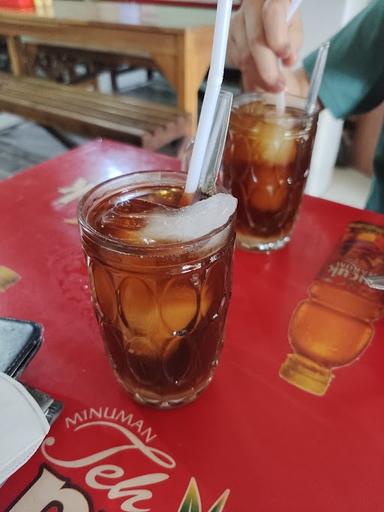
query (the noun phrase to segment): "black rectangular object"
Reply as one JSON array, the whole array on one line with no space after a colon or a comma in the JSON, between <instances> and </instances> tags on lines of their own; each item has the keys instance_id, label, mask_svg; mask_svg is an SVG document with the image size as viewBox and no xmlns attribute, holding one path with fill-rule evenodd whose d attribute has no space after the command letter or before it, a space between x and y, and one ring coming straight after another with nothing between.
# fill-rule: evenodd
<instances>
[{"instance_id":1,"label":"black rectangular object","mask_svg":"<svg viewBox=\"0 0 384 512\"><path fill-rule=\"evenodd\" d=\"M43 335L43 329L41 325L33 321L21 320L10 318L0 318L0 371L1 371L14 378L18 377L31 360L41 346Z\"/></svg>"}]
</instances>

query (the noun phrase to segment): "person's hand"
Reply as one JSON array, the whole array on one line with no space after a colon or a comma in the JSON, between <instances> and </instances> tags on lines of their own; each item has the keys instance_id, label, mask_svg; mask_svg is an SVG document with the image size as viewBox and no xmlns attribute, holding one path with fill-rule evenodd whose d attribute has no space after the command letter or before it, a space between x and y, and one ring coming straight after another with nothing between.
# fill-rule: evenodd
<instances>
[{"instance_id":1,"label":"person's hand","mask_svg":"<svg viewBox=\"0 0 384 512\"><path fill-rule=\"evenodd\" d=\"M232 15L229 35L227 55L227 65L239 69L242 74L243 86L245 90L254 90L258 87L271 92L279 92L285 88L286 80L283 74L278 70L277 59L281 59L284 66L292 66L296 62L299 50L302 44L303 34L300 16L297 12L288 26L286 19L290 0L243 0L242 4L238 11Z\"/></svg>"}]
</instances>

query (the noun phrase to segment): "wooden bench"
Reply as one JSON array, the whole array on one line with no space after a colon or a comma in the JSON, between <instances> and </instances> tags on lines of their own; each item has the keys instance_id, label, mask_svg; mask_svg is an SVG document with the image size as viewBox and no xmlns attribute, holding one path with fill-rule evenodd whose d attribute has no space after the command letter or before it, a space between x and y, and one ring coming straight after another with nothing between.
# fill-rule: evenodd
<instances>
[{"instance_id":1,"label":"wooden bench","mask_svg":"<svg viewBox=\"0 0 384 512\"><path fill-rule=\"evenodd\" d=\"M0 109L32 120L43 125L90 137L104 137L126 142L152 150L156 150L176 140L182 140L191 135L191 120L189 114L181 113L174 107L120 95L105 94L93 91L88 91L74 86L58 84L47 80L22 76L18 77L5 73L0 73Z\"/></svg>"}]
</instances>

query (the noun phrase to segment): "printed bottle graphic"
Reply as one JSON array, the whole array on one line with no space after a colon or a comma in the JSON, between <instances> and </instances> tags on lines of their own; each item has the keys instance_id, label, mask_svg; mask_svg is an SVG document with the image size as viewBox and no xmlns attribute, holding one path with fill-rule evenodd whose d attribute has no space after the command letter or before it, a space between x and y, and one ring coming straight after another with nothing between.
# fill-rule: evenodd
<instances>
[{"instance_id":1,"label":"printed bottle graphic","mask_svg":"<svg viewBox=\"0 0 384 512\"><path fill-rule=\"evenodd\" d=\"M373 274L384 275L384 227L360 222L350 224L340 244L309 287L308 298L298 304L291 317L288 334L293 353L289 354L280 369L280 376L292 384L315 395L324 395L333 377L333 369L348 365L355 361L368 346L374 334L374 321L384 315L384 292L370 289L365 283L364 277Z\"/></svg>"}]
</instances>

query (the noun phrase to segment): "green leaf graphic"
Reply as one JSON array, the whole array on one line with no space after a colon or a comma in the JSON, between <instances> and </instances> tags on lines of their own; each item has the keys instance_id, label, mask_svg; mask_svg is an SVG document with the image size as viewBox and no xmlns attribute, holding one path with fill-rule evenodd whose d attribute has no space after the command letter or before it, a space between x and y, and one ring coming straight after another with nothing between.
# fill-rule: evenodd
<instances>
[{"instance_id":1,"label":"green leaf graphic","mask_svg":"<svg viewBox=\"0 0 384 512\"><path fill-rule=\"evenodd\" d=\"M179 509L178 512L201 512L201 502L196 480L192 477Z\"/></svg>"},{"instance_id":2,"label":"green leaf graphic","mask_svg":"<svg viewBox=\"0 0 384 512\"><path fill-rule=\"evenodd\" d=\"M201 502L200 496L196 480L192 477L190 481L186 492L183 498L180 506L177 512L203 512ZM230 493L231 492L227 489L218 499L214 504L209 510L208 512L222 512L224 508L225 504Z\"/></svg>"},{"instance_id":3,"label":"green leaf graphic","mask_svg":"<svg viewBox=\"0 0 384 512\"><path fill-rule=\"evenodd\" d=\"M222 512L224 508L225 504L230 493L229 489L228 491L227 489L219 498L216 502L210 509L208 512Z\"/></svg>"}]
</instances>

